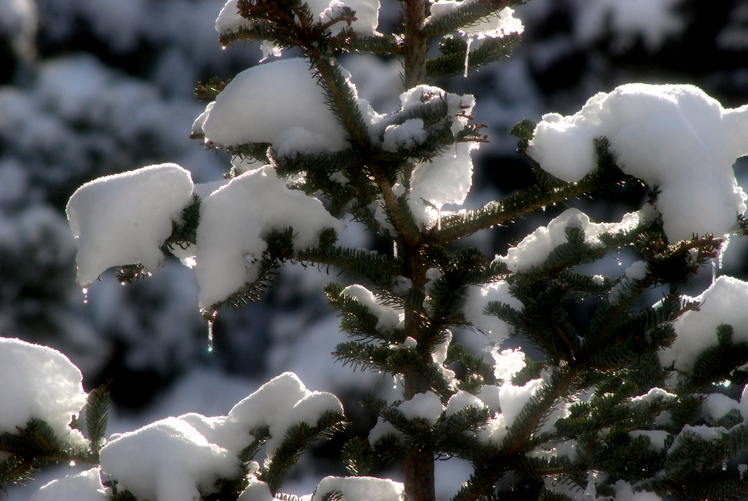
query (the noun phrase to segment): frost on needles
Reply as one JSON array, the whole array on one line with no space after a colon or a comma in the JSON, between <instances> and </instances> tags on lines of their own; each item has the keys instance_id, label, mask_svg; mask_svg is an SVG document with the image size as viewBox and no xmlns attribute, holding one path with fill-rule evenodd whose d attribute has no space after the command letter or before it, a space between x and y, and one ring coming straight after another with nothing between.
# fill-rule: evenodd
<instances>
[{"instance_id":1,"label":"frost on needles","mask_svg":"<svg viewBox=\"0 0 748 501\"><path fill-rule=\"evenodd\" d=\"M68 204L68 218L78 244L78 283L88 289L107 268L116 267L123 283L159 271L169 251L195 270L200 291L195 303L212 323L220 308L257 299L281 264L313 265L341 270L349 284L330 283L323 290L350 338L336 347L332 357L345 365L395 377L403 396L395 400L372 394L364 403L377 425L346 442L340 454L347 476L321 474L305 500L434 501L436 459L461 458L472 472L452 493L454 500L557 499L724 499L747 495L748 400L724 389L748 383L747 282L721 275L697 298L682 293L690 278L722 253L729 238L747 232L745 194L732 172L736 158L748 154L748 106L728 110L694 86L629 84L595 96L575 115L548 114L537 124L524 120L513 129L538 184L475 209L460 209L472 187L472 153L488 139L471 115L477 100L429 84L430 78L470 74L482 66L506 58L524 29L510 9L523 1L404 1L400 33L379 33L377 1L228 0L215 23L221 43L260 41L266 61L225 82L215 79L197 88L200 97L212 99L192 125L192 137L233 156L225 178L194 185L190 173L176 164L161 164L92 181L75 191ZM104 388L83 394L79 372L58 352L19 341L0 343L0 402L17 401L18 414L0 410L0 484L20 483L43 463L77 461L91 468L45 485L33 498L175 501L185 499L260 501L297 498L283 493L284 480L308 445L346 427L345 409L334 394L310 390L291 372L274 378L222 416L176 415L122 434L105 436L108 397ZM599 221L572 207L525 235L511 234L516 245L492 257L459 241L480 231L512 232L511 221L616 185L648 187L651 197L617 221ZM351 75L335 58L340 52L368 52L402 59L403 86L397 110L376 110L358 94ZM338 245L338 236L358 227L386 243L387 252ZM593 267L623 248L636 256L624 270ZM456 333L467 328L486 336L484 350L462 346ZM388 468L396 468L398 480L374 477ZM503 342L516 336L523 348L508 349ZM298 57L277 59L293 49Z\"/></svg>"}]
</instances>

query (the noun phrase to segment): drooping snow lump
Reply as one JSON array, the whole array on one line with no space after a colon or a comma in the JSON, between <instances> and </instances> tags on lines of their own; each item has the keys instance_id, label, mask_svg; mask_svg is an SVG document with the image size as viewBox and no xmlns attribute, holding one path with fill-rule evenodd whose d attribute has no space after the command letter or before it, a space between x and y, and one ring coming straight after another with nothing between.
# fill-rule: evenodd
<instances>
[{"instance_id":1,"label":"drooping snow lump","mask_svg":"<svg viewBox=\"0 0 748 501\"><path fill-rule=\"evenodd\" d=\"M108 268L121 265L139 263L152 272L162 268L165 258L160 248L172 232L172 221L180 220L181 210L190 203L193 189L191 174L177 164L167 163L146 167L121 174L102 177L81 186L70 199L67 206L67 212L69 223L78 244L78 284L87 288Z\"/></svg>"},{"instance_id":2,"label":"drooping snow lump","mask_svg":"<svg viewBox=\"0 0 748 501\"><path fill-rule=\"evenodd\" d=\"M721 276L701 295L695 298L701 303L699 310L686 312L673 322L677 336L672 345L658 352L663 367L669 367L672 363L678 372L687 372L691 370L699 353L708 348L719 345L716 330L720 324L728 324L734 328L733 342L747 342L748 338L748 283L729 276Z\"/></svg>"},{"instance_id":3,"label":"drooping snow lump","mask_svg":"<svg viewBox=\"0 0 748 501\"><path fill-rule=\"evenodd\" d=\"M225 300L245 284L258 279L258 271L251 261L260 258L268 246L262 238L272 229L284 230L289 227L293 228L295 249L304 249L315 244L320 231L329 227L342 232L344 224L330 215L320 201L299 191L289 189L284 180L278 178L270 165L236 177L207 196L202 198L201 211L201 221L196 234L197 279L200 287L199 302L201 308L206 309Z\"/></svg>"},{"instance_id":4,"label":"drooping snow lump","mask_svg":"<svg viewBox=\"0 0 748 501\"><path fill-rule=\"evenodd\" d=\"M748 105L735 109L725 109L715 100L696 87L688 85L658 85L630 84L619 87L609 94L600 93L592 97L577 114L565 117L555 113L547 114L537 126L527 152L543 169L567 182L576 182L596 168L596 162L593 139L602 136L608 137L617 164L624 172L640 179L659 191L656 206L662 215L665 233L672 242L689 238L694 234L723 236L735 227L737 214L744 214L746 195L736 181L732 166L737 158L748 154Z\"/></svg>"},{"instance_id":5,"label":"drooping snow lump","mask_svg":"<svg viewBox=\"0 0 748 501\"><path fill-rule=\"evenodd\" d=\"M294 58L262 64L243 71L236 76L217 97L211 108L207 112L202 127L206 140L221 146L233 146L251 143L269 143L281 148L277 141L280 134L292 128L298 128L313 134L317 141L315 149L329 151L341 151L348 148L347 134L327 104L325 94L305 59Z\"/></svg>"},{"instance_id":6,"label":"drooping snow lump","mask_svg":"<svg viewBox=\"0 0 748 501\"><path fill-rule=\"evenodd\" d=\"M128 490L140 499L155 499L159 501L181 501L200 498L200 489L205 493L211 492L216 479L234 476L240 472L240 461L235 455L223 448L211 443L192 426L179 418L171 417L153 423L137 430L114 437L100 452L100 461L103 474L117 480L119 488Z\"/></svg>"},{"instance_id":7,"label":"drooping snow lump","mask_svg":"<svg viewBox=\"0 0 748 501\"><path fill-rule=\"evenodd\" d=\"M80 431L69 428L73 415L78 415L86 402L87 396L83 389L81 372L65 355L51 348L29 343L18 339L0 338L0 402L4 403L0 408L0 433L17 433L17 428L25 428L32 417L44 420L61 440L84 445L86 441Z\"/></svg>"}]
</instances>

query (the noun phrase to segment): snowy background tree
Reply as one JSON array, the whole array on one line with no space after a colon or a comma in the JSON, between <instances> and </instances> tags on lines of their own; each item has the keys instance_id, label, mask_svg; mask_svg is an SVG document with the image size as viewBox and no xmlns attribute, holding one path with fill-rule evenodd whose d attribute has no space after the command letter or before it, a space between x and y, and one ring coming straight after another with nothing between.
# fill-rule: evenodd
<instances>
[{"instance_id":1,"label":"snowy background tree","mask_svg":"<svg viewBox=\"0 0 748 501\"><path fill-rule=\"evenodd\" d=\"M193 411L209 416L225 415L237 401L283 370L294 370L311 389L332 391L343 399L349 419L358 408L362 388L378 387L377 394L389 402L402 398L402 388L392 390L392 382L366 374L354 379L348 368L330 367L329 353L343 339L322 300L306 296L331 278L286 266L263 301L237 313L219 315L215 328L215 351L207 356L204 324L193 306L199 295L191 274L173 259L153 278L122 289L112 277L94 285L87 305L72 278L75 248L62 212L70 194L85 180L169 160L188 167L195 183L218 179L229 159L208 155L183 139L204 106L189 100L193 82L217 74L227 79L262 56L246 46L219 52L211 21L219 8L211 2L120 3L113 11L87 2L10 3L1 26L7 43L9 82L17 84L2 91L3 190L4 224L4 334L58 347L83 370L88 391L115 377L111 389L117 403L109 432L132 430L162 417ZM532 171L514 152L516 141L506 131L519 120L553 110L569 116L579 111L589 96L631 81L696 83L728 109L742 104L740 54L746 52L740 29L745 17L739 6L699 6L678 2L570 2L564 5L533 2L517 11L527 28L513 58L462 78L444 81L443 87L457 95L476 94L475 123L487 122L490 141L471 153L477 165L485 165L465 206L469 208L535 183ZM594 241L596 233L615 230L588 224L584 216L549 205L545 211L531 213L511 230L484 231L466 241L487 256L503 255L516 272L528 264L507 250L540 225L548 226L548 246L564 240L569 222ZM356 54L342 60L359 92L379 112L397 110L400 65ZM642 278L642 266L629 266L644 257L670 266L688 253L695 265L714 242L703 241L678 249L636 247L637 253L615 253L630 279ZM623 214L640 209L646 189L630 187L612 192L608 205L571 201L596 221L622 221ZM342 468L304 457L282 491L308 494L321 478L316 469ZM471 472L467 464L454 459L436 464L439 498L451 497ZM577 181L567 166L586 164L573 158L544 157L541 140L528 152L545 168L564 181ZM580 146L567 149L589 157L593 137L616 134L615 123L603 127L585 126L563 139ZM371 240L349 223L337 246L379 248L384 256L393 253L386 239ZM410 140L423 142L414 122L390 123L389 144L400 150ZM738 327L720 294L734 295L735 284L722 280L714 290L715 316ZM741 239L734 239L718 273L741 276ZM733 416L720 424L722 416L691 416L688 422L733 425L737 407L722 400L722 409ZM453 329L454 337L480 356L484 338L468 331ZM481 38L468 36L446 39L443 50L464 54L464 42L475 50ZM712 282L708 269L678 291L698 295ZM586 272L591 276L621 276L614 258ZM399 9L384 5L377 30L387 33ZM693 193L698 218L717 197ZM96 47L96 56L53 57L81 47ZM738 400L742 383L735 372L732 386L719 390ZM527 341L511 339L501 349L521 345L524 351L540 359ZM376 308L363 290L348 288L347 295ZM718 360L727 352L740 354L725 332ZM666 187L667 180L630 173L655 186ZM725 151L731 141L726 131L712 147ZM635 394L626 386L609 391L623 400ZM545 120L551 151L556 117ZM707 111L680 104L701 122ZM474 308L475 324L487 331L480 307ZM498 358L511 369L518 352ZM543 190L558 189L550 178L540 178ZM667 268L670 280L689 270ZM687 229L671 235L671 240L691 237ZM200 299L209 308L212 301L201 286ZM375 424L371 421L352 434L365 434ZM660 297L657 290L642 303L650 305ZM643 93L622 88L611 96ZM599 104L603 111L613 110L613 100ZM102 62L118 65L120 73L106 69ZM694 61L695 48L710 55ZM169 173L185 180L184 172L166 168ZM611 284L594 282L597 294ZM585 319L585 301L574 315ZM713 163L731 168L734 158ZM80 396L73 388L70 399L76 406ZM667 438L649 432L651 443ZM676 219L693 221L675 208ZM157 390L162 382L172 382L170 390ZM659 74L643 73L649 67L659 67ZM144 414L131 412L150 402ZM30 493L13 490L14 500ZM515 130L526 141L531 131ZM504 396L503 415L512 407ZM685 164L691 157L680 143ZM241 381L227 376L233 374L251 377ZM740 130L727 124L721 130L733 132ZM448 196L461 188L449 184ZM704 227L708 230L720 234L724 228ZM44 22L33 32L37 16ZM393 315L385 307L379 318ZM538 381L528 372L524 381ZM464 56L454 67L464 68ZM65 429L64 416L56 429Z\"/></svg>"}]
</instances>

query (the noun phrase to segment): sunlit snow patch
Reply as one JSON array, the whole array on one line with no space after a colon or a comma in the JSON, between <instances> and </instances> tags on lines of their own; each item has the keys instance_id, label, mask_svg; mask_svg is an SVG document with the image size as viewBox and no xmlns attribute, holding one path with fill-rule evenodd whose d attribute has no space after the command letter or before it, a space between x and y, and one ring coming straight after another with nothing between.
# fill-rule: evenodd
<instances>
[{"instance_id":1,"label":"sunlit snow patch","mask_svg":"<svg viewBox=\"0 0 748 501\"><path fill-rule=\"evenodd\" d=\"M567 182L577 182L597 167L593 139L602 136L607 137L618 166L626 173L642 180L652 188L658 188L657 209L662 213L665 232L671 242L690 238L694 233L721 236L734 229L737 215L746 211L746 195L736 182L732 166L737 158L748 154L748 105L735 109L725 109L716 101L694 86L629 84L621 86L609 94L601 93L591 97L579 113L565 117L555 113L544 115L529 146L528 153L546 171Z\"/></svg>"},{"instance_id":2,"label":"sunlit snow patch","mask_svg":"<svg viewBox=\"0 0 748 501\"><path fill-rule=\"evenodd\" d=\"M267 166L240 175L202 199L201 210L201 223L197 229L196 274L200 290L199 300L200 308L205 309L225 300L248 282L252 282L258 278L258 270L253 264L253 259L260 259L268 246L262 238L273 229L293 228L295 249L304 249L315 244L320 232L328 227L343 232L344 223L332 217L324 208L320 201L299 191L289 189L284 180L278 178L272 167Z\"/></svg>"},{"instance_id":3,"label":"sunlit snow patch","mask_svg":"<svg viewBox=\"0 0 748 501\"><path fill-rule=\"evenodd\" d=\"M78 244L78 284L88 288L107 268L128 264L141 264L151 272L158 270L165 260L160 248L172 232L172 221L179 221L182 209L190 203L193 189L191 173L172 162L146 167L121 174L103 177L83 185L71 197L66 207L69 223Z\"/></svg>"},{"instance_id":4,"label":"sunlit snow patch","mask_svg":"<svg viewBox=\"0 0 748 501\"><path fill-rule=\"evenodd\" d=\"M291 128L304 129L315 136L314 149L318 151L340 151L348 148L347 134L331 110L323 90L305 59L297 58L262 64L243 71L236 76L217 97L214 102L206 106L206 112L198 118L202 123L202 130L207 141L222 146L234 146L252 143L270 143L280 149L281 144L276 144L281 134ZM355 91L353 84L349 82L350 87ZM289 139L296 139L295 134Z\"/></svg>"},{"instance_id":5,"label":"sunlit snow patch","mask_svg":"<svg viewBox=\"0 0 748 501\"><path fill-rule=\"evenodd\" d=\"M85 445L86 441L80 432L70 428L72 417L79 414L86 402L87 397L83 389L81 372L65 355L51 348L29 343L18 339L0 338L0 369L2 373L0 380L0 407L0 433L18 433L17 428L25 428L31 418L43 419L61 440ZM0 460L5 458L0 454Z\"/></svg>"}]
</instances>

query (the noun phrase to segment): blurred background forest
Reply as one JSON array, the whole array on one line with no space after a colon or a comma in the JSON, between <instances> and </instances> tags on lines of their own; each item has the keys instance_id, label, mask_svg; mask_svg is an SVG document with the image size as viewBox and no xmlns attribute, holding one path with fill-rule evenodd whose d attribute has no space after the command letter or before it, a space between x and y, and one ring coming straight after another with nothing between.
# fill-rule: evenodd
<instances>
[{"instance_id":1,"label":"blurred background forest","mask_svg":"<svg viewBox=\"0 0 748 501\"><path fill-rule=\"evenodd\" d=\"M393 382L375 374L351 375L350 369L332 365L329 353L343 338L320 289L326 282L346 280L335 272L287 265L263 300L236 311L221 312L215 325L216 349L208 354L207 329L197 308L197 286L192 272L173 257L154 277L123 288L110 271L91 287L87 300L75 280L75 243L64 214L67 200L79 185L98 177L163 162L175 162L190 170L196 183L217 180L230 168L227 156L205 151L200 142L188 139L192 122L206 106L194 97L193 87L215 75L225 80L262 59L258 46L247 44L221 49L213 26L223 0L0 0L0 335L52 346L66 354L82 370L87 391L110 380L115 404L110 432L128 430L159 418L194 411L209 415L226 414L232 405L272 377L286 370L295 371L310 389L333 391L345 401L348 414L359 412L361 395L375 387L394 398L400 395ZM748 3L737 0L533 0L516 11L525 26L522 42L512 57L469 77L434 83L450 91L476 95L475 120L489 124L489 141L474 155L476 170L469 208L507 194L533 182L530 170L516 149L508 128L526 117L537 121L545 113L574 114L593 94L630 82L695 84L729 108L748 103ZM365 55L344 55L340 61L351 73L360 93L381 113L395 110L399 88L399 63ZM492 258L565 208L561 206L466 241ZM615 221L647 200L644 190L606 193L606 204L584 199L573 202L597 221ZM748 273L748 239L734 237L718 273L745 278ZM383 0L379 31L387 32L396 24L400 10L396 0ZM377 247L351 224L340 243L356 247ZM478 349L484 344L478 332L457 333L463 342ZM734 167L739 181L748 181L748 163L742 158ZM625 265L627 256L612 256L610 266ZM699 280L711 281L711 270L706 269ZM695 282L692 294L698 295L705 286ZM10 499L23 499L15 490Z\"/></svg>"}]
</instances>

